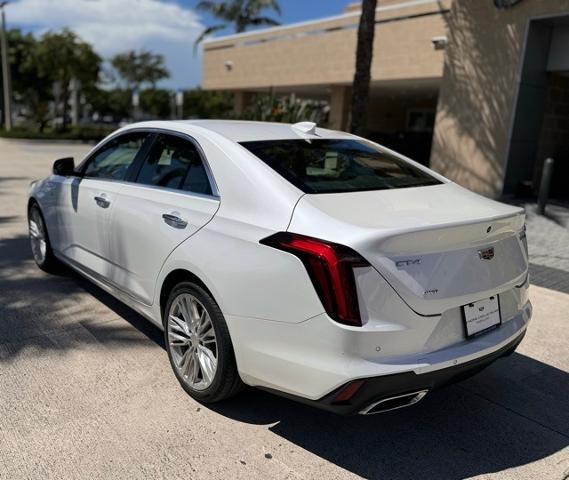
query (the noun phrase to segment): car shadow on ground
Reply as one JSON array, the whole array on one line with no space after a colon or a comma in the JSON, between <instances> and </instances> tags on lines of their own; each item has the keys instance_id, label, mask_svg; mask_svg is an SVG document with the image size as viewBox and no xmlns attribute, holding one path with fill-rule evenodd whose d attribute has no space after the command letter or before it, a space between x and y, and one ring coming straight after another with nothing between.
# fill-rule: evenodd
<instances>
[{"instance_id":1,"label":"car shadow on ground","mask_svg":"<svg viewBox=\"0 0 569 480\"><path fill-rule=\"evenodd\" d=\"M562 293L569 294L569 273L565 270L560 269L534 263L530 263L529 266L531 284L557 291ZM562 259L567 261L567 256Z\"/></svg>"},{"instance_id":2,"label":"car shadow on ground","mask_svg":"<svg viewBox=\"0 0 569 480\"><path fill-rule=\"evenodd\" d=\"M569 445L569 415L567 409L569 374L515 352L511 357L499 360L491 367L470 380L432 393L414 407L371 416L342 417L307 406L258 390L250 389L231 401L208 407L226 417L246 423L267 424L272 432L318 456L364 478L399 479L417 478L458 479L501 471L534 462L559 452ZM511 370L513 364L539 376L539 385L520 385L503 373ZM569 457L566 463L560 466L559 480L569 473ZM561 388L564 392L542 392L540 384Z\"/></svg>"},{"instance_id":3,"label":"car shadow on ground","mask_svg":"<svg viewBox=\"0 0 569 480\"><path fill-rule=\"evenodd\" d=\"M206 407L218 414L238 422L269 426L269 431L283 438L282 451L272 454L288 456L287 441L348 471L366 478L418 478L457 479L501 471L540 460L561 451L569 445L569 412L566 405L569 394L569 374L532 358L517 353L500 360L479 375L460 384L434 392L414 407L373 416L340 417L251 387L234 399ZM129 342L152 342L164 349L163 334L159 329L114 298L78 275L67 270L56 276L38 273L30 257L27 236L0 240L0 343L17 342L21 349L31 346L46 348L73 348L63 343L38 342L45 331L59 326L54 319L68 307L62 300L87 292L130 325L114 321L109 324L93 322L90 311L76 320L99 340L108 345L125 345ZM569 460L559 463L559 480L569 475ZM33 312L37 319L28 323L27 312ZM9 348L9 355L16 355L19 348ZM42 310L36 304L46 302Z\"/></svg>"},{"instance_id":4,"label":"car shadow on ground","mask_svg":"<svg viewBox=\"0 0 569 480\"><path fill-rule=\"evenodd\" d=\"M9 238L0 238L0 344L10 344L10 348L0 349L0 362L9 360L25 349L35 348L39 351L46 349L57 349L62 350L75 347L72 339L66 340L66 335L58 335L58 342L49 341L50 336L79 327L86 329L96 340L110 347L114 345L126 346L148 343L148 339L164 349L163 334L161 330L119 301L78 274L67 268L63 268L55 274L46 274L38 269L32 259L27 236L21 235ZM85 291L101 303L103 308L88 309L82 301ZM129 323L114 321L117 316Z\"/></svg>"}]
</instances>

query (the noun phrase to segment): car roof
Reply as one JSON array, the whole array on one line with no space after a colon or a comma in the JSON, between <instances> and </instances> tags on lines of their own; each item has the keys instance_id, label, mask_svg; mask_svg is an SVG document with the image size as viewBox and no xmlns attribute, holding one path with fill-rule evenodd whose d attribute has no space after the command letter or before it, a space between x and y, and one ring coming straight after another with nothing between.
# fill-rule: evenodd
<instances>
[{"instance_id":1,"label":"car roof","mask_svg":"<svg viewBox=\"0 0 569 480\"><path fill-rule=\"evenodd\" d=\"M174 120L170 121L148 122L130 125L129 128L148 126L151 122L155 126L160 126L166 129L182 131L187 131L188 127L194 126L214 132L234 142L294 139L304 138L301 133L294 129L292 124L265 122L234 120ZM309 134L309 138L339 139L354 138L352 135L344 132L325 129L317 127L315 131L315 135Z\"/></svg>"}]
</instances>

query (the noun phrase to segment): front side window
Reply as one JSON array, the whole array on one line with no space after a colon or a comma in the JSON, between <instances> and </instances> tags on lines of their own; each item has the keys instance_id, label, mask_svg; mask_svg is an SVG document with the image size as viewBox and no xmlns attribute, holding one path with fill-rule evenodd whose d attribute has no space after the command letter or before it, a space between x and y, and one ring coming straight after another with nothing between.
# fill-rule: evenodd
<instances>
[{"instance_id":1,"label":"front side window","mask_svg":"<svg viewBox=\"0 0 569 480\"><path fill-rule=\"evenodd\" d=\"M133 132L121 135L113 139L106 144L90 158L85 169L84 173L85 177L118 180L123 180L126 176L128 170L149 134L145 132Z\"/></svg>"},{"instance_id":2,"label":"front side window","mask_svg":"<svg viewBox=\"0 0 569 480\"><path fill-rule=\"evenodd\" d=\"M197 148L192 142L179 137L161 134L155 142L138 175L137 182L142 184L189 191L204 194L211 194L212 192L206 171Z\"/></svg>"},{"instance_id":3,"label":"front side window","mask_svg":"<svg viewBox=\"0 0 569 480\"><path fill-rule=\"evenodd\" d=\"M335 193L391 189L434 185L442 183L426 172L395 156L381 150L372 144L364 141L341 139L326 139L306 140L279 140L244 142L240 144L251 152L293 184L306 193Z\"/></svg>"}]
</instances>

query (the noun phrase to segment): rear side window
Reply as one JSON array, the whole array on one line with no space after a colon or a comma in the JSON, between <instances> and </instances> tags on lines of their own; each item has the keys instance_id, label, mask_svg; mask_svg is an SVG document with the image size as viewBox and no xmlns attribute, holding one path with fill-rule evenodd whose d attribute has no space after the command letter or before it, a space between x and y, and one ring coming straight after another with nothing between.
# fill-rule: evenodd
<instances>
[{"instance_id":1,"label":"rear side window","mask_svg":"<svg viewBox=\"0 0 569 480\"><path fill-rule=\"evenodd\" d=\"M182 189L186 191L207 195L211 195L212 193L211 185L204 164L199 157L191 163L190 169L182 186Z\"/></svg>"},{"instance_id":2,"label":"rear side window","mask_svg":"<svg viewBox=\"0 0 569 480\"><path fill-rule=\"evenodd\" d=\"M356 140L327 140L300 140L287 140L244 142L240 144L251 152L293 184L306 193L335 193L390 189L435 185L442 183L422 170L388 153L382 151L370 143Z\"/></svg>"},{"instance_id":3,"label":"rear side window","mask_svg":"<svg viewBox=\"0 0 569 480\"><path fill-rule=\"evenodd\" d=\"M189 191L202 194L211 194L212 192L208 176L197 148L192 142L179 137L161 134L156 140L142 166L136 181L142 184Z\"/></svg>"},{"instance_id":4,"label":"rear side window","mask_svg":"<svg viewBox=\"0 0 569 480\"><path fill-rule=\"evenodd\" d=\"M101 147L88 161L84 171L85 177L118 180L123 180L126 176L128 170L149 134L144 132L134 132L121 135L111 140Z\"/></svg>"}]
</instances>

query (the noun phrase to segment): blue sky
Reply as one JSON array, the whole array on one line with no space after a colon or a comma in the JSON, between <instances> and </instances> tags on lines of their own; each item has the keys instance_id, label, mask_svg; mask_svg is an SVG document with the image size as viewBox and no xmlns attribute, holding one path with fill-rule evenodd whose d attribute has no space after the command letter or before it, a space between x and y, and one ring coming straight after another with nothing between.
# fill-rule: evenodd
<instances>
[{"instance_id":1,"label":"blue sky","mask_svg":"<svg viewBox=\"0 0 569 480\"><path fill-rule=\"evenodd\" d=\"M193 42L205 26L217 23L216 19L194 9L199 0L12 0L6 9L9 28L18 27L39 34L49 30L57 31L64 27L69 27L94 46L96 51L105 58L125 50L145 48L164 55L172 76L160 85L170 88L184 88L199 85L201 78L201 56L193 56ZM285 24L339 14L350 0L280 0L282 16L273 15L276 19ZM231 29L218 34L231 34Z\"/></svg>"},{"instance_id":2,"label":"blue sky","mask_svg":"<svg viewBox=\"0 0 569 480\"><path fill-rule=\"evenodd\" d=\"M282 15L279 17L275 15L271 15L284 24L320 18L321 17L335 15L341 13L347 4L352 3L353 0L280 0ZM199 0L176 0L176 3L194 9ZM200 14L208 25L217 21L201 12ZM220 34L229 34L233 32L227 31L225 32L220 32Z\"/></svg>"}]
</instances>

